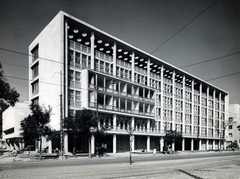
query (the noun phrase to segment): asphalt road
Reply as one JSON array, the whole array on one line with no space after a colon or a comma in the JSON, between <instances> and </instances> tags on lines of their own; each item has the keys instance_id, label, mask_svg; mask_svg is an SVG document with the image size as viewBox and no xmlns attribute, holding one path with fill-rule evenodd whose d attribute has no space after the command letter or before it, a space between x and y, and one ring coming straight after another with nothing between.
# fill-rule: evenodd
<instances>
[{"instance_id":1,"label":"asphalt road","mask_svg":"<svg viewBox=\"0 0 240 179\"><path fill-rule=\"evenodd\" d=\"M25 179L40 178L107 178L127 178L131 179L138 178L212 178L233 178L240 179L240 172L239 168L240 164L240 152L226 152L206 153L202 154L168 155L133 155L132 157L134 163L130 166L129 162L129 158L127 155L119 157L115 156L111 157L94 158L90 159L86 157L82 157L64 160L47 160L37 161L4 163L0 164L0 179L11 178Z\"/></svg>"}]
</instances>

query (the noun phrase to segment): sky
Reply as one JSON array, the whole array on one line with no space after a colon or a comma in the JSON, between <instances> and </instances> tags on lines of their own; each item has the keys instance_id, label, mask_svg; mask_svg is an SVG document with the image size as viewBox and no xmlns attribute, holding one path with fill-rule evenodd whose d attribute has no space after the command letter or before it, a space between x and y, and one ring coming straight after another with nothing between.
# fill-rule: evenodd
<instances>
[{"instance_id":1,"label":"sky","mask_svg":"<svg viewBox=\"0 0 240 179\"><path fill-rule=\"evenodd\" d=\"M20 94L20 101L28 100L28 46L41 31L54 17L60 10L64 11L124 41L165 61L179 68L228 92L230 104L236 103L240 104L240 0L131 0L20 0L0 0L0 61L3 67L4 73L10 85L16 89Z\"/></svg>"}]
</instances>

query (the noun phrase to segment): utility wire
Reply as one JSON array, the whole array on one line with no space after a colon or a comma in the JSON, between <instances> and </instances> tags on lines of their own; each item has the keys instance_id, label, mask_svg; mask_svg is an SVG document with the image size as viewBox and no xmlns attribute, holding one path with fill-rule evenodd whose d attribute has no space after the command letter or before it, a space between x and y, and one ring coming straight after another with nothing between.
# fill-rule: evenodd
<instances>
[{"instance_id":1,"label":"utility wire","mask_svg":"<svg viewBox=\"0 0 240 179\"><path fill-rule=\"evenodd\" d=\"M11 76L9 76L3 75L10 78L20 79L21 80L31 81L31 80L24 78L17 77ZM39 83L43 83L53 85L60 86L60 84L53 83L41 81L39 81ZM189 101L189 98L184 97L186 98L176 98L176 100L180 100L185 99L187 103L191 103L191 101ZM172 94L172 96L169 96L168 95L164 97L171 98L173 96L175 96L175 97L179 95L176 94ZM234 115L239 115L228 111L225 111L225 113L231 114L230 113ZM159 92L163 93L166 91L162 90L158 90ZM167 108L167 107L163 109L170 110L171 110L171 108ZM86 88L77 88L81 90L82 89L88 89ZM29 86L23 85L24 86L28 87ZM62 85L65 87L66 87L66 85ZM238 75L240 72L237 72ZM237 74L235 73L231 75ZM225 75L228 76L230 75ZM177 111L180 112L182 111Z\"/></svg>"},{"instance_id":2,"label":"utility wire","mask_svg":"<svg viewBox=\"0 0 240 179\"><path fill-rule=\"evenodd\" d=\"M29 67L19 65L11 64L12 63L1 62L2 64L6 64L11 66L15 66L25 68L29 69L27 68Z\"/></svg>"},{"instance_id":3,"label":"utility wire","mask_svg":"<svg viewBox=\"0 0 240 179\"><path fill-rule=\"evenodd\" d=\"M222 56L207 60L204 61L191 64L180 67L178 68L183 68L196 65L209 62L211 61L218 60L222 58L228 57L234 55L239 54L240 52L240 51L238 52L237 52L230 54ZM31 55L15 51L9 49L1 48L0 46L0 50L4 50L10 52L19 54L27 56L31 56ZM41 59L57 63L63 64L63 62L60 62L45 58L39 57L37 58ZM235 72L237 73L234 73L227 75L219 77L216 77L216 79L230 76L240 73L240 72ZM3 63L10 65L17 66L25 68L29 68L27 67L21 66L8 63L4 62L0 62ZM208 80L204 80L207 81L211 81L214 79L210 79ZM14 78L18 78L20 79L22 78L16 77ZM28 80L26 79L21 79L24 80ZM7 77L6 74L5 76ZM10 75L9 77L11 77Z\"/></svg>"},{"instance_id":4,"label":"utility wire","mask_svg":"<svg viewBox=\"0 0 240 179\"><path fill-rule=\"evenodd\" d=\"M236 52L234 53L222 56L207 60L195 63L183 66L179 67L180 68L184 68L197 65L200 64L212 61L218 60L222 58L228 57L234 55L239 54L240 52Z\"/></svg>"},{"instance_id":5,"label":"utility wire","mask_svg":"<svg viewBox=\"0 0 240 179\"><path fill-rule=\"evenodd\" d=\"M160 48L175 36L190 24L194 21L205 12L210 8L216 3L217 3L218 0L217 0L209 6L203 11L194 18L188 23L179 30L169 38L163 43L150 53L151 54L152 54Z\"/></svg>"},{"instance_id":6,"label":"utility wire","mask_svg":"<svg viewBox=\"0 0 240 179\"><path fill-rule=\"evenodd\" d=\"M4 48L0 47L0 50L8 51L9 52L18 54L26 56L30 57L28 56L33 57L33 56L28 54L16 51ZM40 59L49 61L61 64L63 64L63 62L55 61L51 59L41 57L37 57Z\"/></svg>"},{"instance_id":7,"label":"utility wire","mask_svg":"<svg viewBox=\"0 0 240 179\"><path fill-rule=\"evenodd\" d=\"M204 81L212 81L218 79L227 77L235 75L240 74L240 70L239 72L237 72L226 75L214 78L206 80Z\"/></svg>"}]
</instances>

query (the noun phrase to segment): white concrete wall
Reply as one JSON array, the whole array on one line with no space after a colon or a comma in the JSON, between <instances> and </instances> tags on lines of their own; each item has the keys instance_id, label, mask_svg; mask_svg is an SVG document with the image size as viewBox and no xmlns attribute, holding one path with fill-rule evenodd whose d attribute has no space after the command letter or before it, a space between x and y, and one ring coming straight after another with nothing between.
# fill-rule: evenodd
<instances>
[{"instance_id":1,"label":"white concrete wall","mask_svg":"<svg viewBox=\"0 0 240 179\"><path fill-rule=\"evenodd\" d=\"M27 102L23 102L25 103L16 103L14 107L11 107L11 106L3 112L3 130L4 131L10 129L10 128L14 128L14 133L10 134L7 135L3 132L3 138L4 140L9 138L20 137L20 132L21 134L20 127L21 129L20 123L22 120L30 114L29 103Z\"/></svg>"},{"instance_id":2,"label":"white concrete wall","mask_svg":"<svg viewBox=\"0 0 240 179\"><path fill-rule=\"evenodd\" d=\"M232 117L234 122L235 123L229 125L232 125L232 129L228 129L228 128L227 126L226 133L226 139L227 141L231 141L234 142L236 140L238 143L239 148L240 146L240 133L237 128L238 125L240 125L240 105L238 104L230 104L229 107L229 117ZM233 135L231 138L228 134L228 133L232 133Z\"/></svg>"},{"instance_id":3,"label":"white concrete wall","mask_svg":"<svg viewBox=\"0 0 240 179\"><path fill-rule=\"evenodd\" d=\"M46 108L49 104L53 109L53 115L51 116L51 120L50 124L53 129L60 130L60 71L64 72L63 67L64 56L63 41L64 38L63 35L64 28L63 23L63 17L61 12L56 15L54 19L50 22L29 46L29 54L31 54L31 50L39 43L39 94L38 92L39 100L39 104L40 106L44 105ZM31 83L29 86L29 96L32 100L32 94ZM32 79L31 69L28 78ZM31 56L29 61L30 67L32 63ZM64 79L63 75L61 79Z\"/></svg>"}]
</instances>

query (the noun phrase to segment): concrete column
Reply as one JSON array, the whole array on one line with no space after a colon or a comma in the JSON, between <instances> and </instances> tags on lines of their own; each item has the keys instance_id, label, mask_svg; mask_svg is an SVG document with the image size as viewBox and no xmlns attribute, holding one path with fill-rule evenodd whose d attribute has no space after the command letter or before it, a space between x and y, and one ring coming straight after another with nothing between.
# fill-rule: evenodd
<instances>
[{"instance_id":1,"label":"concrete column","mask_svg":"<svg viewBox=\"0 0 240 179\"><path fill-rule=\"evenodd\" d=\"M194 149L194 139L192 137L191 142L191 151L195 150Z\"/></svg>"},{"instance_id":2,"label":"concrete column","mask_svg":"<svg viewBox=\"0 0 240 179\"><path fill-rule=\"evenodd\" d=\"M116 43L114 41L113 48L113 76L116 76L117 72L116 74L116 67L117 63L116 59L117 53L116 47Z\"/></svg>"},{"instance_id":3,"label":"concrete column","mask_svg":"<svg viewBox=\"0 0 240 179\"><path fill-rule=\"evenodd\" d=\"M215 109L216 111L215 107L216 108L215 104L216 100L215 97L216 99L216 91L214 88L213 95L213 137L217 136L216 135L215 118L216 120L215 115ZM214 146L213 151L215 148L215 144ZM215 140L213 140L214 142L215 143Z\"/></svg>"},{"instance_id":4,"label":"concrete column","mask_svg":"<svg viewBox=\"0 0 240 179\"><path fill-rule=\"evenodd\" d=\"M95 152L95 138L93 134L91 137L91 154L94 154Z\"/></svg>"},{"instance_id":5,"label":"concrete column","mask_svg":"<svg viewBox=\"0 0 240 179\"><path fill-rule=\"evenodd\" d=\"M113 118L113 129L116 130L117 128L117 117L114 113Z\"/></svg>"},{"instance_id":6,"label":"concrete column","mask_svg":"<svg viewBox=\"0 0 240 179\"><path fill-rule=\"evenodd\" d=\"M95 57L94 59L94 53L95 49L94 48L95 44L94 43L95 37L93 32L92 31L90 39L91 41L91 69L95 70L94 69L94 61Z\"/></svg>"},{"instance_id":7,"label":"concrete column","mask_svg":"<svg viewBox=\"0 0 240 179\"><path fill-rule=\"evenodd\" d=\"M161 98L160 105L161 103L160 114L160 121L161 119L160 124L160 133L166 132L164 131L163 122L163 80L164 76L163 78L164 68L162 64L161 69Z\"/></svg>"},{"instance_id":8,"label":"concrete column","mask_svg":"<svg viewBox=\"0 0 240 179\"><path fill-rule=\"evenodd\" d=\"M185 138L183 138L182 141L182 151L185 151Z\"/></svg>"},{"instance_id":9,"label":"concrete column","mask_svg":"<svg viewBox=\"0 0 240 179\"><path fill-rule=\"evenodd\" d=\"M114 154L117 153L117 138L115 133L113 136L113 152Z\"/></svg>"},{"instance_id":10,"label":"concrete column","mask_svg":"<svg viewBox=\"0 0 240 179\"><path fill-rule=\"evenodd\" d=\"M194 85L195 83L193 78L192 80L192 110L191 115L192 113L191 118L191 123L192 121L191 126L191 134L193 138L194 134Z\"/></svg>"},{"instance_id":11,"label":"concrete column","mask_svg":"<svg viewBox=\"0 0 240 179\"><path fill-rule=\"evenodd\" d=\"M135 148L135 136L133 134L130 139L131 140L131 144L132 152L134 152Z\"/></svg>"},{"instance_id":12,"label":"concrete column","mask_svg":"<svg viewBox=\"0 0 240 179\"><path fill-rule=\"evenodd\" d=\"M172 150L175 151L175 142L173 142L172 145Z\"/></svg>"},{"instance_id":13,"label":"concrete column","mask_svg":"<svg viewBox=\"0 0 240 179\"><path fill-rule=\"evenodd\" d=\"M88 107L89 103L90 99L89 101L88 86L89 86L88 79L88 71L89 70L85 69L81 71L81 107L89 108ZM92 102L94 102L93 100Z\"/></svg>"},{"instance_id":14,"label":"concrete column","mask_svg":"<svg viewBox=\"0 0 240 179\"><path fill-rule=\"evenodd\" d=\"M199 150L201 150L201 139L199 139Z\"/></svg>"},{"instance_id":15,"label":"concrete column","mask_svg":"<svg viewBox=\"0 0 240 179\"><path fill-rule=\"evenodd\" d=\"M213 144L212 149L215 150L215 139L213 139L213 141L212 146Z\"/></svg>"},{"instance_id":16,"label":"concrete column","mask_svg":"<svg viewBox=\"0 0 240 179\"><path fill-rule=\"evenodd\" d=\"M147 136L147 152L150 152L150 136Z\"/></svg>"},{"instance_id":17,"label":"concrete column","mask_svg":"<svg viewBox=\"0 0 240 179\"><path fill-rule=\"evenodd\" d=\"M147 124L147 132L151 131L150 130L150 119L148 119Z\"/></svg>"},{"instance_id":18,"label":"concrete column","mask_svg":"<svg viewBox=\"0 0 240 179\"><path fill-rule=\"evenodd\" d=\"M132 82L134 82L134 78L135 68L135 53L133 50L131 58L131 62L132 76Z\"/></svg>"},{"instance_id":19,"label":"concrete column","mask_svg":"<svg viewBox=\"0 0 240 179\"><path fill-rule=\"evenodd\" d=\"M147 64L147 86L150 86L150 67L151 69L150 64L150 59L148 59Z\"/></svg>"},{"instance_id":20,"label":"concrete column","mask_svg":"<svg viewBox=\"0 0 240 179\"><path fill-rule=\"evenodd\" d=\"M199 110L200 108L199 122L198 128L199 128L198 132L198 136L199 136L203 135L201 134L201 130L202 124L201 126L202 114L202 83L201 83L199 88L200 94L200 106ZM200 151L201 146L199 149Z\"/></svg>"},{"instance_id":21,"label":"concrete column","mask_svg":"<svg viewBox=\"0 0 240 179\"><path fill-rule=\"evenodd\" d=\"M159 140L160 140L160 152L164 152L163 151L164 140L162 136Z\"/></svg>"},{"instance_id":22,"label":"concrete column","mask_svg":"<svg viewBox=\"0 0 240 179\"><path fill-rule=\"evenodd\" d=\"M182 109L183 107L182 118L183 122L182 123L182 131L184 135L185 133L185 108L186 104L185 106L186 98L186 88L185 84L186 80L185 82L186 78L184 74L182 79L183 79L182 83L183 81L183 101L182 106L183 104Z\"/></svg>"},{"instance_id":23,"label":"concrete column","mask_svg":"<svg viewBox=\"0 0 240 179\"><path fill-rule=\"evenodd\" d=\"M175 125L175 109L176 105L175 100L176 96L175 98L176 94L175 85L175 72L173 69L172 78L172 94L173 92L172 101L172 107L173 105L172 110L172 129L177 131L177 129Z\"/></svg>"},{"instance_id":24,"label":"concrete column","mask_svg":"<svg viewBox=\"0 0 240 179\"><path fill-rule=\"evenodd\" d=\"M52 151L52 141L50 139L48 142L48 153L50 153L51 155Z\"/></svg>"},{"instance_id":25,"label":"concrete column","mask_svg":"<svg viewBox=\"0 0 240 179\"><path fill-rule=\"evenodd\" d=\"M66 132L64 132L64 153L67 153L68 151L68 133Z\"/></svg>"},{"instance_id":26,"label":"concrete column","mask_svg":"<svg viewBox=\"0 0 240 179\"><path fill-rule=\"evenodd\" d=\"M135 122L135 118L133 117L132 116L131 123L131 128L134 129Z\"/></svg>"},{"instance_id":27,"label":"concrete column","mask_svg":"<svg viewBox=\"0 0 240 179\"><path fill-rule=\"evenodd\" d=\"M209 150L209 139L207 139L206 142L206 150Z\"/></svg>"},{"instance_id":28,"label":"concrete column","mask_svg":"<svg viewBox=\"0 0 240 179\"><path fill-rule=\"evenodd\" d=\"M209 87L207 87L207 92L206 90L207 94L207 137L209 137L208 131L209 127ZM208 150L208 141L207 139L206 146L206 150Z\"/></svg>"}]
</instances>

